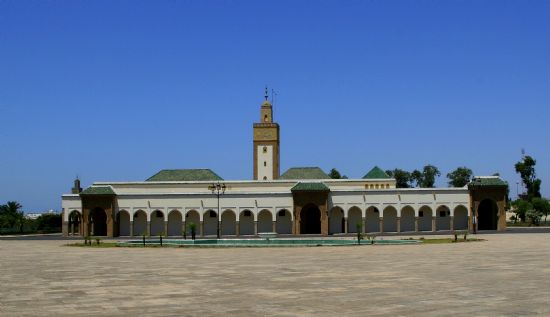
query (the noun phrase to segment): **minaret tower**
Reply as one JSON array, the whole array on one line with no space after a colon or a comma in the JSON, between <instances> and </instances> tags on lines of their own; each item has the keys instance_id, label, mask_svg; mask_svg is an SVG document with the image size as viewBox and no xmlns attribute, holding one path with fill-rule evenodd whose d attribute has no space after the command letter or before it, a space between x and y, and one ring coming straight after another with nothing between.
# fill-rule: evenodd
<instances>
[{"instance_id":1,"label":"minaret tower","mask_svg":"<svg viewBox=\"0 0 550 317\"><path fill-rule=\"evenodd\" d=\"M266 86L265 95L265 99L261 107L260 114L261 114L259 123L254 123L253 128L254 135L253 138L253 160L254 170L253 172L254 180L271 180L278 179L280 172L280 153L279 148L280 144L279 137L279 125L273 121L273 112L272 105L268 100L268 91Z\"/></svg>"}]
</instances>

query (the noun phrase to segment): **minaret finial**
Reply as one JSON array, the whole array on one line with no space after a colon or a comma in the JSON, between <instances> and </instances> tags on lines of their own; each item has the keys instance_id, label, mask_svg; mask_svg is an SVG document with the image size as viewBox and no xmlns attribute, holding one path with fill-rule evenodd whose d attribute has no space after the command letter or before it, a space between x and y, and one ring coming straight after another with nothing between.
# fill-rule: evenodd
<instances>
[{"instance_id":1,"label":"minaret finial","mask_svg":"<svg viewBox=\"0 0 550 317\"><path fill-rule=\"evenodd\" d=\"M268 87L266 84L265 89L265 97L264 95L266 102L268 99Z\"/></svg>"}]
</instances>

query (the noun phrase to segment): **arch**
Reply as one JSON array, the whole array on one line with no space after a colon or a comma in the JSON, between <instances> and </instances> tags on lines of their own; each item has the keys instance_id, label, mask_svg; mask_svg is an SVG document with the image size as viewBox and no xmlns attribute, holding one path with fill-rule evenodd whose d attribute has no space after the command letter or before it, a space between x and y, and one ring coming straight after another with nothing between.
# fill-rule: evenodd
<instances>
[{"instance_id":1,"label":"arch","mask_svg":"<svg viewBox=\"0 0 550 317\"><path fill-rule=\"evenodd\" d=\"M292 232L292 217L291 212L285 209L282 209L277 212L276 221L276 232L279 234L291 234Z\"/></svg>"},{"instance_id":2,"label":"arch","mask_svg":"<svg viewBox=\"0 0 550 317\"><path fill-rule=\"evenodd\" d=\"M200 215L198 211L196 210L189 210L185 215L185 217L186 235L191 236L191 229L189 225L194 224L196 227L195 231L197 235L200 234Z\"/></svg>"},{"instance_id":3,"label":"arch","mask_svg":"<svg viewBox=\"0 0 550 317\"><path fill-rule=\"evenodd\" d=\"M104 209L97 207L99 208L94 208L90 213L89 221L90 225L90 234L94 236L106 236L107 234L107 215Z\"/></svg>"},{"instance_id":4,"label":"arch","mask_svg":"<svg viewBox=\"0 0 550 317\"><path fill-rule=\"evenodd\" d=\"M321 234L321 214L320 210L317 205L313 204L308 204L301 209L300 214L300 234Z\"/></svg>"},{"instance_id":5,"label":"arch","mask_svg":"<svg viewBox=\"0 0 550 317\"><path fill-rule=\"evenodd\" d=\"M498 216L498 207L495 201L491 199L485 199L480 202L477 213L478 221L478 230L497 230Z\"/></svg>"},{"instance_id":6,"label":"arch","mask_svg":"<svg viewBox=\"0 0 550 317\"><path fill-rule=\"evenodd\" d=\"M272 220L272 215L270 211L266 209L264 209L259 212L258 217L258 231L259 233L266 232L271 232L273 231Z\"/></svg>"},{"instance_id":7,"label":"arch","mask_svg":"<svg viewBox=\"0 0 550 317\"><path fill-rule=\"evenodd\" d=\"M168 217L167 236L181 236L182 234L182 224L183 222L181 213L177 210L172 210L168 215Z\"/></svg>"},{"instance_id":8,"label":"arch","mask_svg":"<svg viewBox=\"0 0 550 317\"><path fill-rule=\"evenodd\" d=\"M362 213L361 209L355 206L352 206L348 211L348 222L347 220L348 226L348 233L357 233L357 225L362 225Z\"/></svg>"},{"instance_id":9,"label":"arch","mask_svg":"<svg viewBox=\"0 0 550 317\"><path fill-rule=\"evenodd\" d=\"M164 230L164 213L160 210L156 210L152 212L150 222L150 227L151 225L150 232L151 230L150 235L153 236L160 235L161 233L165 233Z\"/></svg>"},{"instance_id":10,"label":"arch","mask_svg":"<svg viewBox=\"0 0 550 317\"><path fill-rule=\"evenodd\" d=\"M69 214L68 218L69 222L69 234L72 235L81 235L81 230L82 220L80 212L77 210L72 210Z\"/></svg>"},{"instance_id":11,"label":"arch","mask_svg":"<svg viewBox=\"0 0 550 317\"><path fill-rule=\"evenodd\" d=\"M436 229L439 230L450 230L450 215L451 215L449 207L445 205L440 205L442 206L437 207L435 217L436 215Z\"/></svg>"},{"instance_id":12,"label":"arch","mask_svg":"<svg viewBox=\"0 0 550 317\"><path fill-rule=\"evenodd\" d=\"M209 236L216 235L217 237L218 223L218 215L216 211L212 210L207 210L203 215L203 235L206 236L211 235Z\"/></svg>"},{"instance_id":13,"label":"arch","mask_svg":"<svg viewBox=\"0 0 550 317\"><path fill-rule=\"evenodd\" d=\"M460 205L454 208L454 218L453 225L455 230L467 230L468 228L468 211L466 207L462 205Z\"/></svg>"},{"instance_id":14,"label":"arch","mask_svg":"<svg viewBox=\"0 0 550 317\"><path fill-rule=\"evenodd\" d=\"M395 207L391 206L387 206L383 211L383 231L386 232L397 232L397 211Z\"/></svg>"},{"instance_id":15,"label":"arch","mask_svg":"<svg viewBox=\"0 0 550 317\"><path fill-rule=\"evenodd\" d=\"M253 235L254 233L254 218L253 214L251 210L246 209L246 210L241 211L239 215L239 234L242 235Z\"/></svg>"},{"instance_id":16,"label":"arch","mask_svg":"<svg viewBox=\"0 0 550 317\"><path fill-rule=\"evenodd\" d=\"M343 233L345 231L344 224L345 226L344 217L344 212L342 208L338 207L333 207L330 212L329 217L329 221L330 225L329 232L331 234Z\"/></svg>"},{"instance_id":17,"label":"arch","mask_svg":"<svg viewBox=\"0 0 550 317\"><path fill-rule=\"evenodd\" d=\"M428 206L422 206L419 210L418 226L418 230L421 231L432 231L432 218L433 220L432 209Z\"/></svg>"},{"instance_id":18,"label":"arch","mask_svg":"<svg viewBox=\"0 0 550 317\"><path fill-rule=\"evenodd\" d=\"M229 209L224 211L223 212L221 218L222 223L221 226L221 235L236 235L236 216L234 211Z\"/></svg>"},{"instance_id":19,"label":"arch","mask_svg":"<svg viewBox=\"0 0 550 317\"><path fill-rule=\"evenodd\" d=\"M139 210L134 213L133 219L134 217L133 223L134 229L133 231L134 235L147 235L147 216L144 210Z\"/></svg>"},{"instance_id":20,"label":"arch","mask_svg":"<svg viewBox=\"0 0 550 317\"><path fill-rule=\"evenodd\" d=\"M400 226L401 232L414 232L415 230L415 211L413 207L408 205L401 209L401 215L400 220L401 224Z\"/></svg>"},{"instance_id":21,"label":"arch","mask_svg":"<svg viewBox=\"0 0 550 317\"><path fill-rule=\"evenodd\" d=\"M366 216L366 226L365 230L367 233L372 232L378 232L380 231L379 218L379 211L376 207L372 206L368 208L367 207Z\"/></svg>"},{"instance_id":22,"label":"arch","mask_svg":"<svg viewBox=\"0 0 550 317\"><path fill-rule=\"evenodd\" d=\"M130 215L128 211L124 210L120 210L117 216L119 227L119 236L129 236L131 235L130 224Z\"/></svg>"}]
</instances>

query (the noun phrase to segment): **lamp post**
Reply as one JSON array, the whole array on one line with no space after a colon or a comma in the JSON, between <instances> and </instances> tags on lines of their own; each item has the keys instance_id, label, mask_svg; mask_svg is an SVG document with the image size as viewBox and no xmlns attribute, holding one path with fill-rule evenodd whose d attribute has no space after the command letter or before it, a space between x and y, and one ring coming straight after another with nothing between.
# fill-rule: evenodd
<instances>
[{"instance_id":1,"label":"lamp post","mask_svg":"<svg viewBox=\"0 0 550 317\"><path fill-rule=\"evenodd\" d=\"M220 203L220 195L224 194L226 189L226 187L225 183L222 183L218 182L216 183L212 183L212 184L208 186L208 189L212 191L212 194L215 194L217 197L218 208L217 209L217 238L219 239L221 235L220 224L221 220Z\"/></svg>"}]
</instances>

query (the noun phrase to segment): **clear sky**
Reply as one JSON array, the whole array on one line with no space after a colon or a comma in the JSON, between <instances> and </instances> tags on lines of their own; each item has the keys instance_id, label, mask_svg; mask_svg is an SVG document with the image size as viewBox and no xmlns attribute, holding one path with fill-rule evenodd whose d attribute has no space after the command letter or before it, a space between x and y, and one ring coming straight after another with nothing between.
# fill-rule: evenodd
<instances>
[{"instance_id":1,"label":"clear sky","mask_svg":"<svg viewBox=\"0 0 550 317\"><path fill-rule=\"evenodd\" d=\"M513 197L518 179L513 166L521 157L521 148L537 160L537 176L541 178L543 196L550 196L550 150L548 145L550 109L550 1L406 1L0 1L0 204L12 199L20 202L26 211L60 210L61 194L68 193L77 174L86 187L95 181L140 181L165 168L210 168L226 179L250 179L252 175L252 123L258 121L265 84L277 91L273 116L281 126L281 170L296 166L318 166L327 171L334 166L351 178L360 178L376 164L385 169L401 168L411 170L432 163L442 171L438 186L447 186L445 175L458 166L468 166L479 176L499 172L510 184Z\"/></svg>"}]
</instances>

